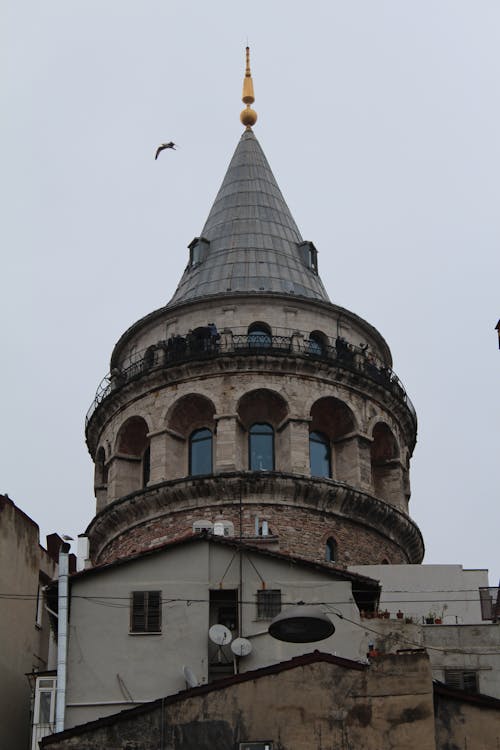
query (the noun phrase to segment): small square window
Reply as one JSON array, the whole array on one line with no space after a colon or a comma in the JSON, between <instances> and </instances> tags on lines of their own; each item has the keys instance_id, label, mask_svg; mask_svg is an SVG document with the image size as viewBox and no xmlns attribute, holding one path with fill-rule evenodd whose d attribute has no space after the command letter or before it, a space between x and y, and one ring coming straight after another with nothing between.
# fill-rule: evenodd
<instances>
[{"instance_id":1,"label":"small square window","mask_svg":"<svg viewBox=\"0 0 500 750\"><path fill-rule=\"evenodd\" d=\"M274 590L270 589L268 590L259 590L257 593L257 619L272 619L281 612L281 590L277 589Z\"/></svg>"},{"instance_id":2,"label":"small square window","mask_svg":"<svg viewBox=\"0 0 500 750\"><path fill-rule=\"evenodd\" d=\"M131 615L130 632L135 633L161 633L161 591L132 591L131 608Z\"/></svg>"}]
</instances>

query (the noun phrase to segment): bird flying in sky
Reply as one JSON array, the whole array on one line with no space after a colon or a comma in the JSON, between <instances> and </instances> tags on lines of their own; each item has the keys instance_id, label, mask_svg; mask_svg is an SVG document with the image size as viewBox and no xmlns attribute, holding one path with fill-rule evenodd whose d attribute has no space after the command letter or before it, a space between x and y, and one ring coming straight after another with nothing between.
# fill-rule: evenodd
<instances>
[{"instance_id":1,"label":"bird flying in sky","mask_svg":"<svg viewBox=\"0 0 500 750\"><path fill-rule=\"evenodd\" d=\"M166 149L171 149L175 150L175 146L174 142L170 141L171 142L161 144L157 149L155 156L155 161L160 153L160 152Z\"/></svg>"}]
</instances>

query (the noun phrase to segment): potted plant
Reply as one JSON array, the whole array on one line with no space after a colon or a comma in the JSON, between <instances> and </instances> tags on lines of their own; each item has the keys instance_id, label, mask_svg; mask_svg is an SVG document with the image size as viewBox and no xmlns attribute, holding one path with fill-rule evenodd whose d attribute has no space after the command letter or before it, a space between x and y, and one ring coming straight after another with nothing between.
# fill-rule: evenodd
<instances>
[{"instance_id":1,"label":"potted plant","mask_svg":"<svg viewBox=\"0 0 500 750\"><path fill-rule=\"evenodd\" d=\"M436 615L436 613L432 611L430 611L425 618L425 623L428 624L434 624Z\"/></svg>"},{"instance_id":2,"label":"potted plant","mask_svg":"<svg viewBox=\"0 0 500 750\"><path fill-rule=\"evenodd\" d=\"M406 616L405 619L405 624L413 624L414 621L412 616Z\"/></svg>"},{"instance_id":3,"label":"potted plant","mask_svg":"<svg viewBox=\"0 0 500 750\"><path fill-rule=\"evenodd\" d=\"M383 620L384 619L389 619L390 615L390 613L386 608L382 613Z\"/></svg>"},{"instance_id":4,"label":"potted plant","mask_svg":"<svg viewBox=\"0 0 500 750\"><path fill-rule=\"evenodd\" d=\"M442 624L444 620L444 613L445 611L448 607L449 606L445 603L442 608L441 613L435 617L435 624Z\"/></svg>"},{"instance_id":5,"label":"potted plant","mask_svg":"<svg viewBox=\"0 0 500 750\"><path fill-rule=\"evenodd\" d=\"M400 610L398 610L398 612L396 614L397 619L403 619L404 615L404 613Z\"/></svg>"}]
</instances>

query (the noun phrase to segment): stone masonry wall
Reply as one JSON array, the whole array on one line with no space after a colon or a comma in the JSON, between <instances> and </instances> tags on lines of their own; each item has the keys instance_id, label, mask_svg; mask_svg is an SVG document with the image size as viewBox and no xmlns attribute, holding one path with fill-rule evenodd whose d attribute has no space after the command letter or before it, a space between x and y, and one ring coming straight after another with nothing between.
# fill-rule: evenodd
<instances>
[{"instance_id":1,"label":"stone masonry wall","mask_svg":"<svg viewBox=\"0 0 500 750\"><path fill-rule=\"evenodd\" d=\"M373 529L339 517L331 513L320 512L283 505L253 504L244 506L243 517L243 536L248 543L263 543L263 537L255 538L255 519L268 521L270 535L267 544L283 553L325 563L325 547L327 539L334 538L338 548L338 558L334 563L340 565L365 564L378 564L386 560L393 564L409 563L408 557L398 545ZM201 520L207 520L213 523L218 520L230 521L234 524L235 536L239 536L239 508L237 504L223 506L210 504L201 509L193 509L175 512L137 526L122 534L107 545L95 562L99 564L110 562L114 559L138 553L192 532L194 523Z\"/></svg>"}]
</instances>

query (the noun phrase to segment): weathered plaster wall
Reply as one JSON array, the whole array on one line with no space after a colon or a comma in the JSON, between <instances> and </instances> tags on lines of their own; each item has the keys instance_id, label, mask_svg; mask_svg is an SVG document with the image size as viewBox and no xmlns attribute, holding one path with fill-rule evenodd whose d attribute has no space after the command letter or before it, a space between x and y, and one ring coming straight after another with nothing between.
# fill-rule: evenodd
<instances>
[{"instance_id":1,"label":"weathered plaster wall","mask_svg":"<svg viewBox=\"0 0 500 750\"><path fill-rule=\"evenodd\" d=\"M30 726L30 688L25 674L35 669L46 669L50 635L48 619L44 610L41 614L40 625L36 625L37 595L41 573L48 577L54 576L55 564L40 545L38 525L14 504L10 499L0 494L0 590L5 594L17 595L26 594L27 598L4 599L0 606L0 679L2 700L0 700L0 748L25 748L29 742Z\"/></svg>"},{"instance_id":2,"label":"weathered plaster wall","mask_svg":"<svg viewBox=\"0 0 500 750\"><path fill-rule=\"evenodd\" d=\"M66 726L71 726L116 712L129 705L130 695L134 702L150 701L161 695L172 694L184 688L183 666L188 665L202 683L208 680L209 591L238 590L240 581L239 555L232 549L200 540L94 574L76 576L72 583ZM366 643L359 625L359 613L353 599L350 582L337 580L327 573L246 552L242 558L243 604L242 632L253 644L253 654L240 660L239 668L243 671L279 662L310 650L311 644L286 644L271 638L267 631L270 620L257 618L256 593L263 588L282 590L282 606L302 600L309 602L329 602L334 611L343 615L345 620L331 614L337 631L320 646L350 659L365 658ZM133 590L160 590L162 594L162 633L130 635L130 597Z\"/></svg>"},{"instance_id":3,"label":"weathered plaster wall","mask_svg":"<svg viewBox=\"0 0 500 750\"><path fill-rule=\"evenodd\" d=\"M438 695L436 699L436 747L440 750L461 750L465 748L472 750L496 750L500 745L500 708L489 708L483 705L476 705Z\"/></svg>"},{"instance_id":4,"label":"weathered plaster wall","mask_svg":"<svg viewBox=\"0 0 500 750\"><path fill-rule=\"evenodd\" d=\"M253 679L221 687L210 692L196 690L167 699L163 707L160 701L137 712L126 712L116 721L111 720L100 726L83 728L78 736L54 736L45 740L43 746L54 750L114 748L141 750L163 744L173 750L213 750L233 750L240 741L271 740L276 750L343 750L347 747L361 747L365 750L378 750L382 747L409 750L435 750L432 684L427 657L422 654L384 656L368 667L316 662L278 672L256 675Z\"/></svg>"}]
</instances>

